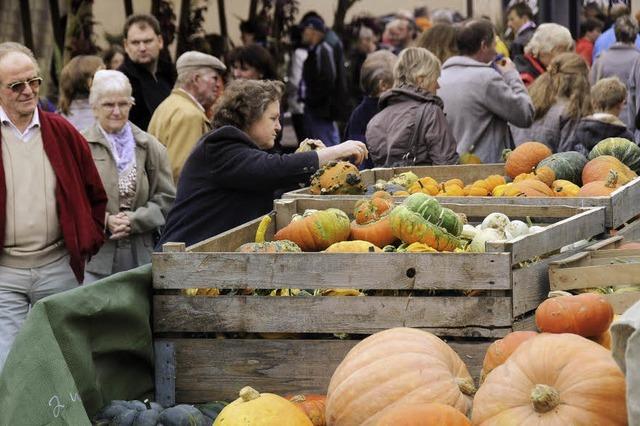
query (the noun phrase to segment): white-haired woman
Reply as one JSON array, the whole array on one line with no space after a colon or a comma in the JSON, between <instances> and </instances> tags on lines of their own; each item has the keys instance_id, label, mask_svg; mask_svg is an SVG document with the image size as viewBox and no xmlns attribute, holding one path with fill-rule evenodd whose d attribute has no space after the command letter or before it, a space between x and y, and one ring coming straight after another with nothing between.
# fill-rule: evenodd
<instances>
[{"instance_id":1,"label":"white-haired woman","mask_svg":"<svg viewBox=\"0 0 640 426\"><path fill-rule=\"evenodd\" d=\"M113 70L102 70L95 73L89 97L89 101L97 121L82 133L88 141L97 168L108 196L106 228L109 239L100 250L87 264L84 282L89 282L148 263L154 246L154 235L165 223L166 216L175 198L175 189L166 150L154 137L138 128L129 121L129 112L134 101L131 96L132 90L129 80L123 73Z\"/></svg>"},{"instance_id":2,"label":"white-haired woman","mask_svg":"<svg viewBox=\"0 0 640 426\"><path fill-rule=\"evenodd\" d=\"M456 151L456 142L444 114L442 101L436 94L441 65L439 59L427 49L416 47L411 47L402 51L394 68L394 88L380 96L379 105L381 109L367 124L366 137L370 157L375 167L385 167L417 164L428 165L454 164L458 162L458 155Z\"/></svg>"},{"instance_id":3,"label":"white-haired woman","mask_svg":"<svg viewBox=\"0 0 640 426\"><path fill-rule=\"evenodd\" d=\"M537 28L533 36L524 49L524 55L520 55L513 59L515 65L525 85L528 86L532 84L538 76L545 72L547 67L556 56L562 53L570 52L574 50L574 41L569 30L564 26L554 23L544 23Z\"/></svg>"}]
</instances>

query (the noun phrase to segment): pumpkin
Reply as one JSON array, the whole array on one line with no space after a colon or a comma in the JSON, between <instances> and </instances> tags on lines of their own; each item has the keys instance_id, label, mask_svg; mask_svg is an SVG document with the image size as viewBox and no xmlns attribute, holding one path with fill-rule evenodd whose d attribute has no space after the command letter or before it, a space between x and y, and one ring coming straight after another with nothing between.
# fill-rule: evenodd
<instances>
[{"instance_id":1,"label":"pumpkin","mask_svg":"<svg viewBox=\"0 0 640 426\"><path fill-rule=\"evenodd\" d=\"M517 147L512 151L506 150L504 154L506 156L505 169L506 174L513 179L518 175L522 173L529 173L544 159L552 155L551 149L547 146L539 142L530 141L522 144Z\"/></svg>"},{"instance_id":2,"label":"pumpkin","mask_svg":"<svg viewBox=\"0 0 640 426\"><path fill-rule=\"evenodd\" d=\"M305 414L311 421L314 426L326 426L326 420L325 412L326 408L326 395L308 394L304 395L296 395L286 398L297 407L305 413Z\"/></svg>"},{"instance_id":3,"label":"pumpkin","mask_svg":"<svg viewBox=\"0 0 640 426\"><path fill-rule=\"evenodd\" d=\"M574 151L570 151L566 152L556 153L540 161L536 169L539 174L540 169L547 167L553 171L555 176L554 180L567 180L577 185L582 185L582 171L587 162L587 158L581 153Z\"/></svg>"},{"instance_id":4,"label":"pumpkin","mask_svg":"<svg viewBox=\"0 0 640 426\"><path fill-rule=\"evenodd\" d=\"M591 340L607 349L611 350L612 344L612 335L610 331L611 330L608 330L596 336L589 337L589 340Z\"/></svg>"},{"instance_id":5,"label":"pumpkin","mask_svg":"<svg viewBox=\"0 0 640 426\"><path fill-rule=\"evenodd\" d=\"M528 179L516 183L512 183L509 187L505 189L504 196L544 197L554 196L554 193L548 185L536 179Z\"/></svg>"},{"instance_id":6,"label":"pumpkin","mask_svg":"<svg viewBox=\"0 0 640 426\"><path fill-rule=\"evenodd\" d=\"M497 340L490 345L485 355L481 372L480 383L483 383L487 375L497 367L503 364L519 346L523 342L537 335L536 331L517 331L510 333L503 338Z\"/></svg>"},{"instance_id":7,"label":"pumpkin","mask_svg":"<svg viewBox=\"0 0 640 426\"><path fill-rule=\"evenodd\" d=\"M498 186L506 184L505 178L503 176L499 175L491 175L484 179L485 183L486 181L486 186L489 192L491 192Z\"/></svg>"},{"instance_id":8,"label":"pumpkin","mask_svg":"<svg viewBox=\"0 0 640 426\"><path fill-rule=\"evenodd\" d=\"M491 194L493 196L498 197L505 196L505 193L507 190L512 184L513 183L507 183L505 184L496 186L493 190Z\"/></svg>"},{"instance_id":9,"label":"pumpkin","mask_svg":"<svg viewBox=\"0 0 640 426\"><path fill-rule=\"evenodd\" d=\"M172 425L195 424L208 424L213 422L213 417L203 413L197 408L191 405L183 404L164 409L160 404L153 402L130 401L114 400L105 406L93 419L95 423L100 424L107 421L109 425L118 426L127 426L131 425L142 426L154 426L157 424Z\"/></svg>"},{"instance_id":10,"label":"pumpkin","mask_svg":"<svg viewBox=\"0 0 640 426\"><path fill-rule=\"evenodd\" d=\"M539 331L553 333L573 333L586 337L595 336L607 331L613 320L614 311L612 305L601 295L590 293L576 295L555 297L547 299L538 306L535 313L535 321Z\"/></svg>"},{"instance_id":11,"label":"pumpkin","mask_svg":"<svg viewBox=\"0 0 640 426\"><path fill-rule=\"evenodd\" d=\"M465 194L462 186L460 186L457 184L444 184L441 191L436 195L445 196L464 196Z\"/></svg>"},{"instance_id":12,"label":"pumpkin","mask_svg":"<svg viewBox=\"0 0 640 426\"><path fill-rule=\"evenodd\" d=\"M393 207L393 201L390 199L379 197L371 197L373 198L358 200L356 203L354 209L354 215L355 221L359 224L364 224L377 221Z\"/></svg>"},{"instance_id":13,"label":"pumpkin","mask_svg":"<svg viewBox=\"0 0 640 426\"><path fill-rule=\"evenodd\" d=\"M447 186L454 185L459 187L462 188L465 186L463 181L461 179L457 178L452 178L454 179L450 179L442 183L441 185L443 188Z\"/></svg>"},{"instance_id":14,"label":"pumpkin","mask_svg":"<svg viewBox=\"0 0 640 426\"><path fill-rule=\"evenodd\" d=\"M355 220L350 223L350 239L366 241L378 247L383 247L394 243L397 239L393 233L388 215L384 215L380 220L366 224L358 224Z\"/></svg>"},{"instance_id":15,"label":"pumpkin","mask_svg":"<svg viewBox=\"0 0 640 426\"><path fill-rule=\"evenodd\" d=\"M239 393L240 397L225 407L220 413L213 424L213 426L233 426L237 425L250 426L313 426L313 424L304 412L291 402L280 396L269 393L260 393L254 389L248 386L241 389Z\"/></svg>"},{"instance_id":16,"label":"pumpkin","mask_svg":"<svg viewBox=\"0 0 640 426\"><path fill-rule=\"evenodd\" d=\"M567 180L555 180L551 186L552 191L554 191L556 197L574 197L578 195L580 190L579 186L572 182Z\"/></svg>"},{"instance_id":17,"label":"pumpkin","mask_svg":"<svg viewBox=\"0 0 640 426\"><path fill-rule=\"evenodd\" d=\"M461 245L460 240L449 233L444 229L426 220L419 214L412 211L403 205L395 207L390 213L389 218L392 231L395 237L409 244L417 242L423 243L439 251L452 251Z\"/></svg>"},{"instance_id":18,"label":"pumpkin","mask_svg":"<svg viewBox=\"0 0 640 426\"><path fill-rule=\"evenodd\" d=\"M412 211L421 215L425 220L443 228L448 232L454 236L458 236L462 233L463 222L459 216L450 209L442 207L438 201L434 198L422 193L417 193L409 196L403 201L403 205Z\"/></svg>"},{"instance_id":19,"label":"pumpkin","mask_svg":"<svg viewBox=\"0 0 640 426\"><path fill-rule=\"evenodd\" d=\"M609 196L613 192L619 187L618 179L618 175L615 171L611 170L608 177L606 181L593 181L586 184L579 190L578 195L580 197L588 197Z\"/></svg>"},{"instance_id":20,"label":"pumpkin","mask_svg":"<svg viewBox=\"0 0 640 426\"><path fill-rule=\"evenodd\" d=\"M351 163L346 161L340 161L336 162L329 162L322 167L312 175L310 185L310 193L316 195L345 194L362 194L365 192L360 173L357 167Z\"/></svg>"},{"instance_id":21,"label":"pumpkin","mask_svg":"<svg viewBox=\"0 0 640 426\"><path fill-rule=\"evenodd\" d=\"M389 181L389 183L399 185L405 188L408 188L414 183L418 180L418 176L413 172L409 171L407 172L403 172L392 177Z\"/></svg>"},{"instance_id":22,"label":"pumpkin","mask_svg":"<svg viewBox=\"0 0 640 426\"><path fill-rule=\"evenodd\" d=\"M163 410L158 418L158 424L167 425L178 425L207 424L213 420L208 418L206 422L202 413L194 406L186 404L180 404Z\"/></svg>"},{"instance_id":23,"label":"pumpkin","mask_svg":"<svg viewBox=\"0 0 640 426\"><path fill-rule=\"evenodd\" d=\"M463 413L467 413L471 406L471 397L475 390L472 379L460 357L444 342L433 334L421 330L408 328L392 328L374 334L364 339L351 349L332 375L327 394L327 425L332 426L347 426L367 424L374 424L397 404L421 404L437 402L451 406Z\"/></svg>"},{"instance_id":24,"label":"pumpkin","mask_svg":"<svg viewBox=\"0 0 640 426\"><path fill-rule=\"evenodd\" d=\"M500 425L537 426L595 425L618 426L627 425L625 377L608 350L580 336L572 334L541 334L523 342L504 364L496 368L486 379L476 394L473 403L472 424L485 426Z\"/></svg>"},{"instance_id":25,"label":"pumpkin","mask_svg":"<svg viewBox=\"0 0 640 426\"><path fill-rule=\"evenodd\" d=\"M464 195L471 196L485 196L489 195L489 193L488 189L484 186L475 185L471 184L473 185L468 185L463 188L463 191Z\"/></svg>"},{"instance_id":26,"label":"pumpkin","mask_svg":"<svg viewBox=\"0 0 640 426\"><path fill-rule=\"evenodd\" d=\"M468 152L466 152L460 155L460 164L482 164L482 162L480 158L476 155Z\"/></svg>"},{"instance_id":27,"label":"pumpkin","mask_svg":"<svg viewBox=\"0 0 640 426\"><path fill-rule=\"evenodd\" d=\"M408 187L407 191L411 194L418 193L422 193L430 195L436 195L440 191L440 187L438 183L433 178L429 177L424 177L419 179L414 183Z\"/></svg>"},{"instance_id":28,"label":"pumpkin","mask_svg":"<svg viewBox=\"0 0 640 426\"><path fill-rule=\"evenodd\" d=\"M459 411L452 407L441 403L427 403L425 404L396 404L389 408L372 426L471 426L469 419Z\"/></svg>"},{"instance_id":29,"label":"pumpkin","mask_svg":"<svg viewBox=\"0 0 640 426\"><path fill-rule=\"evenodd\" d=\"M351 231L349 218L343 211L333 208L306 213L301 217L294 217L288 225L278 231L274 236L274 240L290 240L297 244L304 251L320 251L325 249L335 242L344 241L348 239Z\"/></svg>"},{"instance_id":30,"label":"pumpkin","mask_svg":"<svg viewBox=\"0 0 640 426\"><path fill-rule=\"evenodd\" d=\"M352 253L361 252L365 253L372 252L382 252L382 249L378 247L367 241L357 240L351 241L343 241L335 243L328 247L324 252L329 253Z\"/></svg>"},{"instance_id":31,"label":"pumpkin","mask_svg":"<svg viewBox=\"0 0 640 426\"><path fill-rule=\"evenodd\" d=\"M618 174L618 183L623 185L634 179L637 175L630 169L616 158L611 156L600 156L588 162L583 169L582 174L583 185L595 181L605 181L612 170Z\"/></svg>"},{"instance_id":32,"label":"pumpkin","mask_svg":"<svg viewBox=\"0 0 640 426\"><path fill-rule=\"evenodd\" d=\"M605 139L596 144L589 154L588 156L589 160L593 159L599 156L608 155L615 157L618 159L636 173L640 173L640 148L633 142L624 138L614 137Z\"/></svg>"},{"instance_id":33,"label":"pumpkin","mask_svg":"<svg viewBox=\"0 0 640 426\"><path fill-rule=\"evenodd\" d=\"M387 191L381 190L377 190L372 194L371 198L381 198L392 201L393 200L393 196Z\"/></svg>"}]
</instances>

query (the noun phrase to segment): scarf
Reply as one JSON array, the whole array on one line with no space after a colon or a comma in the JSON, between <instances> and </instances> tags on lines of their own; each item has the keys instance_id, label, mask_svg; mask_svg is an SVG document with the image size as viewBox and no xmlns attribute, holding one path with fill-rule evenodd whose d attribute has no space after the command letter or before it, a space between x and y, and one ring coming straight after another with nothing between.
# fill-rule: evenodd
<instances>
[{"instance_id":1,"label":"scarf","mask_svg":"<svg viewBox=\"0 0 640 426\"><path fill-rule=\"evenodd\" d=\"M136 144L129 121L127 122L123 128L119 132L113 133L109 133L100 127L107 139L111 144L112 150L119 174L126 170L134 160L135 146Z\"/></svg>"}]
</instances>

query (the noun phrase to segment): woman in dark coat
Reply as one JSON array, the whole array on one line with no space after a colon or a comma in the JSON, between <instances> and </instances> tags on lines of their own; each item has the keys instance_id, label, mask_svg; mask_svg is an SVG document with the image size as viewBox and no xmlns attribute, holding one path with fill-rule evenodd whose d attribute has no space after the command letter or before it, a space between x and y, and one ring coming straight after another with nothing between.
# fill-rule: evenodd
<instances>
[{"instance_id":1,"label":"woman in dark coat","mask_svg":"<svg viewBox=\"0 0 640 426\"><path fill-rule=\"evenodd\" d=\"M279 81L256 80L236 80L227 87L214 112L213 126L215 130L203 136L186 162L179 181L174 207L169 213L164 231L157 246L156 251L166 242L183 242L188 246L250 221L273 210L274 191L282 188L306 185L311 175L326 162L353 157L358 165L367 155L366 145L357 141L347 141L336 146L317 151L282 155L265 152L273 147L277 132L281 129L279 100L282 96L284 85Z\"/></svg>"}]
</instances>

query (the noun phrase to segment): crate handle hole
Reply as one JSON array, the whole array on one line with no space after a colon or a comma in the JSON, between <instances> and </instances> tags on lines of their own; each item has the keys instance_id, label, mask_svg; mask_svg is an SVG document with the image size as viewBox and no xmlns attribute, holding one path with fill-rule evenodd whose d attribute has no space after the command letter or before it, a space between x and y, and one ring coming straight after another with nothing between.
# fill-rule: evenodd
<instances>
[{"instance_id":1,"label":"crate handle hole","mask_svg":"<svg viewBox=\"0 0 640 426\"><path fill-rule=\"evenodd\" d=\"M415 268L408 268L406 272L407 277L411 278L415 277L416 273L416 272Z\"/></svg>"}]
</instances>

